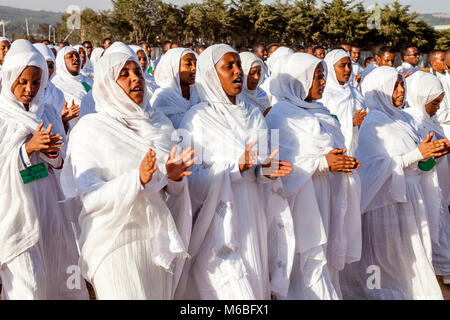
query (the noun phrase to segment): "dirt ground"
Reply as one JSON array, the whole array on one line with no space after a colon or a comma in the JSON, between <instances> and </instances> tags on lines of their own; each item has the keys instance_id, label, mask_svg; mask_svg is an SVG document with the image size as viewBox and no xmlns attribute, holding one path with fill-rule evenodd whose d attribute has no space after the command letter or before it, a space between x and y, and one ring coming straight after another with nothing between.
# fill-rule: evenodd
<instances>
[{"instance_id":1,"label":"dirt ground","mask_svg":"<svg viewBox=\"0 0 450 320\"><path fill-rule=\"evenodd\" d=\"M444 298L444 300L450 300L450 285L443 284L442 278L441 276L437 276L438 282L441 288ZM90 298L90 300L96 300L95 293L92 287L89 283L86 283L88 290ZM2 287L0 283L0 301L1 299L1 289Z\"/></svg>"}]
</instances>

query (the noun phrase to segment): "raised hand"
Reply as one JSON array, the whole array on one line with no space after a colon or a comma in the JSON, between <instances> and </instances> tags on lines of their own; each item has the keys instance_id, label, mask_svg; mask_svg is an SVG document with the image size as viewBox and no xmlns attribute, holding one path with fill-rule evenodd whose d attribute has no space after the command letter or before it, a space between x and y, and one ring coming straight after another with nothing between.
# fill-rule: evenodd
<instances>
[{"instance_id":1,"label":"raised hand","mask_svg":"<svg viewBox=\"0 0 450 320\"><path fill-rule=\"evenodd\" d=\"M362 74L359 74L355 76L356 81L359 83L360 83L362 76Z\"/></svg>"},{"instance_id":2,"label":"raised hand","mask_svg":"<svg viewBox=\"0 0 450 320\"><path fill-rule=\"evenodd\" d=\"M243 172L253 167L253 166L257 161L258 153L256 152L251 151L251 149L258 143L256 142L252 142L246 147L244 152L240 158L239 161L239 168L240 172Z\"/></svg>"},{"instance_id":3,"label":"raised hand","mask_svg":"<svg viewBox=\"0 0 450 320\"><path fill-rule=\"evenodd\" d=\"M156 171L157 170L157 166L155 165L156 161L156 155L154 151L150 148L142 161L139 169L140 179L141 184L144 185L151 181L153 175Z\"/></svg>"},{"instance_id":4,"label":"raised hand","mask_svg":"<svg viewBox=\"0 0 450 320\"><path fill-rule=\"evenodd\" d=\"M353 126L361 126L362 123L367 115L367 111L364 110L364 109L361 109L357 110L353 118Z\"/></svg>"},{"instance_id":5,"label":"raised hand","mask_svg":"<svg viewBox=\"0 0 450 320\"><path fill-rule=\"evenodd\" d=\"M285 176L289 174L293 171L292 164L288 162L279 160L274 160L274 159L279 152L279 149L276 149L272 154L268 156L268 158L264 160L262 167L263 175L269 178L281 177Z\"/></svg>"},{"instance_id":6,"label":"raised hand","mask_svg":"<svg viewBox=\"0 0 450 320\"><path fill-rule=\"evenodd\" d=\"M431 140L433 136L433 132L429 132L425 139L421 142L419 146L418 147L425 160L426 159L433 157L439 157L448 153L449 151L448 139L441 139L433 141L431 141Z\"/></svg>"},{"instance_id":7,"label":"raised hand","mask_svg":"<svg viewBox=\"0 0 450 320\"><path fill-rule=\"evenodd\" d=\"M344 148L345 149L334 149L329 152L326 156L327 161L329 166L329 170L332 172L344 172L353 175L352 169L358 170L360 166L359 160L353 157L348 156L344 154L348 150Z\"/></svg>"},{"instance_id":8,"label":"raised hand","mask_svg":"<svg viewBox=\"0 0 450 320\"><path fill-rule=\"evenodd\" d=\"M67 102L65 102L61 112L61 118L63 123L65 124L69 121L79 116L80 108L80 106L76 105L75 106L74 100L72 100L72 104L70 108L67 108Z\"/></svg>"},{"instance_id":9,"label":"raised hand","mask_svg":"<svg viewBox=\"0 0 450 320\"><path fill-rule=\"evenodd\" d=\"M404 72L404 77L405 79L409 77L409 76L413 74L413 71L412 70L408 70L405 74Z\"/></svg>"},{"instance_id":10,"label":"raised hand","mask_svg":"<svg viewBox=\"0 0 450 320\"><path fill-rule=\"evenodd\" d=\"M31 139L25 143L25 147L28 157L32 153L38 151L44 151L48 153L52 152L56 152L60 150L59 147L64 145L63 141L59 143L63 138L58 134L51 135L51 131L54 125L50 124L47 129L42 131L44 125L43 121L37 128Z\"/></svg>"},{"instance_id":11,"label":"raised hand","mask_svg":"<svg viewBox=\"0 0 450 320\"><path fill-rule=\"evenodd\" d=\"M166 163L166 169L168 178L174 181L177 181L181 179L185 176L188 176L192 174L192 171L185 171L194 164L198 159L198 158L191 159L195 152L195 150L190 147L185 150L175 157L177 151L177 147L173 146L170 152L168 161Z\"/></svg>"}]
</instances>

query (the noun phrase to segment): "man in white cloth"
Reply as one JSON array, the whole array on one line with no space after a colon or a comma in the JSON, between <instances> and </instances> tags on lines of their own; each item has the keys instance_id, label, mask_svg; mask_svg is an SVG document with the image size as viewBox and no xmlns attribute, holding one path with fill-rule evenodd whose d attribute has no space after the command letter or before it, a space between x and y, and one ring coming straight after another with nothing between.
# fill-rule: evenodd
<instances>
[{"instance_id":1,"label":"man in white cloth","mask_svg":"<svg viewBox=\"0 0 450 320\"><path fill-rule=\"evenodd\" d=\"M401 55L403 63L398 67L397 68L398 71L403 74L405 78L406 78L415 72L419 70L418 63L419 65L420 57L420 53L417 47L418 46L416 46L412 44L408 44L410 45L405 45L401 50Z\"/></svg>"},{"instance_id":2,"label":"man in white cloth","mask_svg":"<svg viewBox=\"0 0 450 320\"><path fill-rule=\"evenodd\" d=\"M184 271L177 294L177 298L226 299L270 299L271 292L285 297L287 291L295 244L291 215L287 201L283 198L281 182L277 177L289 174L292 170L289 163L272 159L278 154L276 150L269 156L263 167L256 163L258 156L252 149L258 142L259 159L265 159L268 154L263 147L267 142L267 125L258 107L246 103L241 97L243 74L238 53L228 45L219 44L208 47L199 57L197 64L196 86L202 101L187 112L180 127L188 131L190 137L183 137L184 142L191 138L201 162L196 164L189 182L191 198L195 219L189 250L191 258Z\"/></svg>"},{"instance_id":3,"label":"man in white cloth","mask_svg":"<svg viewBox=\"0 0 450 320\"><path fill-rule=\"evenodd\" d=\"M395 58L395 53L394 53L392 48L383 44L380 44L374 47L374 58L375 60L363 70L362 77L361 81L371 72L378 67L383 66L388 66L393 67Z\"/></svg>"},{"instance_id":4,"label":"man in white cloth","mask_svg":"<svg viewBox=\"0 0 450 320\"><path fill-rule=\"evenodd\" d=\"M263 61L254 54L249 52L244 52L240 54L244 76L243 86L241 94L244 99L249 103L257 106L264 115L270 110L271 102L269 97L265 91L260 87L261 83L264 81L265 75L264 68L265 66Z\"/></svg>"},{"instance_id":5,"label":"man in white cloth","mask_svg":"<svg viewBox=\"0 0 450 320\"><path fill-rule=\"evenodd\" d=\"M422 141L411 116L402 111L405 99L405 89L404 78L396 69L389 67L378 67L369 74L362 84L362 91L365 97L364 103L369 112L360 129L358 145L355 155L361 162L360 174L362 186L361 204L363 245L361 261L347 265L341 275L341 286L344 298L353 299L442 299L442 294L432 266L432 247L429 227L435 223L428 218L439 219L439 191L437 179L430 179L437 173L432 169L432 158L446 154L446 140L430 141L432 137L431 133Z\"/></svg>"},{"instance_id":6,"label":"man in white cloth","mask_svg":"<svg viewBox=\"0 0 450 320\"><path fill-rule=\"evenodd\" d=\"M188 149L176 156L177 149L172 140L173 127L169 119L159 112L146 112L148 100L143 72L135 53L130 48L126 50L112 52L103 56L96 66L93 94L98 112L84 116L74 128L69 139L66 170L72 172L77 192L83 205L78 219L81 230L80 242L81 252L81 273L92 284L98 299L172 299L184 262L191 232L192 222L187 177L191 172L186 171L197 159L190 159L195 151Z\"/></svg>"},{"instance_id":7,"label":"man in white cloth","mask_svg":"<svg viewBox=\"0 0 450 320\"><path fill-rule=\"evenodd\" d=\"M6 54L8 51L11 45L11 43L9 39L5 37L0 37L0 70L1 70ZM0 77L0 91L1 89L1 75Z\"/></svg>"},{"instance_id":8,"label":"man in white cloth","mask_svg":"<svg viewBox=\"0 0 450 320\"><path fill-rule=\"evenodd\" d=\"M359 63L360 56L361 52L361 48L359 46L353 45L350 50L350 55L352 62L352 75L350 83L351 85L359 90L360 90L360 83L362 75L362 73L364 69Z\"/></svg>"},{"instance_id":9,"label":"man in white cloth","mask_svg":"<svg viewBox=\"0 0 450 320\"><path fill-rule=\"evenodd\" d=\"M434 76L428 73L418 71L406 80L407 86L407 100L409 107L404 110L414 118L418 126L420 135L424 138L431 130L434 134L434 138L446 138L445 134L441 126L434 116L439 108L444 98L444 90L439 80ZM428 219L434 221L435 225L430 225L430 231L432 235L433 245L433 257L432 261L436 275L442 276L444 283L450 283L450 216L449 212L450 198L450 181L449 158L447 154L436 160L437 163L436 168L441 192L440 197L441 204L440 219Z\"/></svg>"},{"instance_id":10,"label":"man in white cloth","mask_svg":"<svg viewBox=\"0 0 450 320\"><path fill-rule=\"evenodd\" d=\"M293 173L282 178L284 190L288 198L294 221L296 241L296 253L291 278L288 299L340 299L339 272L345 264L359 260L361 252L360 205L360 184L358 175L354 169L358 169L359 163L357 159L346 155L344 139L338 122L322 104L317 101L322 95L325 84L325 63L312 55L305 53L296 53L283 58L280 69L273 76L271 86L278 102L266 116L269 128L279 130L280 142L280 157L293 163Z\"/></svg>"},{"instance_id":11,"label":"man in white cloth","mask_svg":"<svg viewBox=\"0 0 450 320\"><path fill-rule=\"evenodd\" d=\"M156 110L166 115L172 122L177 130L186 112L194 105L200 102L195 85L196 66L197 58L192 50L184 48L174 48L167 51L161 59L159 63L158 68L155 72L155 78L156 82L159 87L155 92L151 100L151 106Z\"/></svg>"},{"instance_id":12,"label":"man in white cloth","mask_svg":"<svg viewBox=\"0 0 450 320\"><path fill-rule=\"evenodd\" d=\"M436 50L429 53L428 59L431 67L430 72L438 78L441 82L445 93L443 102L441 104L439 109L436 114L436 118L441 125L447 137L450 136L450 74L447 66L445 62L445 51Z\"/></svg>"},{"instance_id":13,"label":"man in white cloth","mask_svg":"<svg viewBox=\"0 0 450 320\"><path fill-rule=\"evenodd\" d=\"M60 118L53 108L47 107L44 103L44 92L48 79L48 70L46 61L28 40L16 40L7 54L2 68L3 86L0 96L0 162L2 182L0 189L2 211L0 215L0 275L3 285L2 298L7 299L89 299L86 287L70 289L68 269L78 264L78 253L63 204L59 202L65 200L55 175L55 170L62 168L63 160L60 151L63 132L52 132Z\"/></svg>"},{"instance_id":14,"label":"man in white cloth","mask_svg":"<svg viewBox=\"0 0 450 320\"><path fill-rule=\"evenodd\" d=\"M342 49L329 51L324 60L327 66L327 70L326 85L322 97L319 101L329 110L332 115L336 116L340 124L342 133L345 139L345 145L348 155L353 156L357 146L358 140L358 131L367 113L364 109L363 102L363 98L359 91L354 87L350 83L352 73L351 60L349 55Z\"/></svg>"}]
</instances>

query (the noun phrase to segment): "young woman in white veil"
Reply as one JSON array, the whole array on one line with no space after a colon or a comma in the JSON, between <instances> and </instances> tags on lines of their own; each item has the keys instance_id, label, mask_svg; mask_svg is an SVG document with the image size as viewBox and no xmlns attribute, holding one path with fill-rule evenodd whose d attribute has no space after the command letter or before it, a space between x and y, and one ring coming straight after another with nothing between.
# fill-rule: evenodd
<instances>
[{"instance_id":1,"label":"young woman in white veil","mask_svg":"<svg viewBox=\"0 0 450 320\"><path fill-rule=\"evenodd\" d=\"M432 157L442 156L448 147L445 139L432 141L431 132L422 140L412 118L401 109L404 105L406 91L403 77L396 69L389 67L377 67L362 82L362 91L365 97L364 103L369 112L360 129L358 146L355 155L361 162L360 174L362 185L361 205L363 246L361 260L348 265L341 275L343 296L349 299L442 299L442 295L432 267L432 238L430 226L435 223L431 219L438 219L440 210L439 191L432 178L435 173Z\"/></svg>"},{"instance_id":2,"label":"young woman in white veil","mask_svg":"<svg viewBox=\"0 0 450 320\"><path fill-rule=\"evenodd\" d=\"M446 138L445 133L441 125L435 117L437 111L444 98L444 89L438 78L431 74L420 71L417 71L406 79L407 89L407 98L408 107L404 110L413 117L418 127L420 136L425 138L431 130L434 134L434 139ZM432 236L432 242L433 256L432 261L436 274L443 277L444 282L450 282L450 206L450 171L449 156L446 155L436 159L436 169L441 193L440 194L441 207L439 219L435 219L429 218L430 231Z\"/></svg>"},{"instance_id":3,"label":"young woman in white veil","mask_svg":"<svg viewBox=\"0 0 450 320\"><path fill-rule=\"evenodd\" d=\"M270 98L264 90L260 86L264 80L264 62L252 53L248 52L241 52L240 56L242 63L242 67L244 74L244 81L242 91L242 97L247 100L251 104L256 105L264 115L267 113L271 105Z\"/></svg>"},{"instance_id":4,"label":"young woman in white veil","mask_svg":"<svg viewBox=\"0 0 450 320\"><path fill-rule=\"evenodd\" d=\"M324 60L327 65L327 84L325 87L322 98L319 100L330 112L338 118L345 141L345 146L347 149L347 154L353 156L356 149L358 138L358 129L367 113L364 109L363 102L363 97L356 88L350 85L350 81L352 73L352 62L348 53L341 49L331 50L326 56Z\"/></svg>"},{"instance_id":5,"label":"young woman in white veil","mask_svg":"<svg viewBox=\"0 0 450 320\"><path fill-rule=\"evenodd\" d=\"M194 162L192 149L188 149L176 156L177 149L172 141L173 127L169 119L159 112L147 112L149 100L139 61L133 51L125 44L115 45L96 65L93 93L97 112L84 116L74 128L70 137L66 161L69 172L66 177L73 175L77 193L83 203L79 217L73 217L80 224L81 269L83 276L92 284L98 299L172 299L183 266L191 231L192 219L186 176L192 174L186 170Z\"/></svg>"},{"instance_id":6,"label":"young woman in white veil","mask_svg":"<svg viewBox=\"0 0 450 320\"><path fill-rule=\"evenodd\" d=\"M359 160L346 155L345 142L339 123L321 103L317 102L322 96L325 85L326 66L324 62L310 54L302 53L296 53L280 58L279 67L271 76L270 86L274 97L278 100L266 117L269 128L279 130L280 144L280 157L293 163L293 174L282 178L283 186L291 208L295 227L296 247L294 264L290 279L288 299L341 299L339 274L346 263L357 261L361 255L360 196L361 189L358 174L354 170L359 168Z\"/></svg>"},{"instance_id":7,"label":"young woman in white veil","mask_svg":"<svg viewBox=\"0 0 450 320\"><path fill-rule=\"evenodd\" d=\"M155 92L157 90L158 86L153 75L146 72L147 69L148 71L149 62L149 58L147 54L143 48L139 46L135 45L131 45L130 48L135 52L138 57L141 67L144 72L143 76L144 76L149 96L151 98Z\"/></svg>"},{"instance_id":8,"label":"young woman in white veil","mask_svg":"<svg viewBox=\"0 0 450 320\"><path fill-rule=\"evenodd\" d=\"M178 128L182 119L187 111L194 105L200 102L195 85L196 63L197 59L195 53L189 49L183 48L174 48L167 51L162 57L155 72L155 80L159 87L155 92L151 99L151 103L152 107L166 115L172 122L175 128Z\"/></svg>"},{"instance_id":9,"label":"young woman in white veil","mask_svg":"<svg viewBox=\"0 0 450 320\"><path fill-rule=\"evenodd\" d=\"M294 241L291 217L288 205L283 197L281 184L277 177L291 173L290 164L282 161L272 160L278 152L272 153L263 168L260 164L267 156L267 125L258 107L247 103L241 97L243 74L238 53L227 44L209 46L199 57L197 64L196 86L202 101L187 112L179 128L185 143L194 145L201 162L196 164L189 182L192 206L195 219L189 249L190 259L184 271L177 293L177 298L226 299L270 299L271 291L283 296L287 294L288 278L292 263ZM258 146L259 156L252 148Z\"/></svg>"},{"instance_id":10,"label":"young woman in white veil","mask_svg":"<svg viewBox=\"0 0 450 320\"><path fill-rule=\"evenodd\" d=\"M48 79L48 68L45 59L28 40L16 40L7 55L2 70L3 86L0 96L0 162L2 183L0 189L2 210L0 214L0 275L3 285L2 299L89 299L86 288L80 279L75 279L82 287L70 288L67 270L78 265L78 252L63 203L64 197L55 175L55 170L61 169L63 165L62 147L63 129L53 124L61 121L55 110L44 103L44 92Z\"/></svg>"}]
</instances>

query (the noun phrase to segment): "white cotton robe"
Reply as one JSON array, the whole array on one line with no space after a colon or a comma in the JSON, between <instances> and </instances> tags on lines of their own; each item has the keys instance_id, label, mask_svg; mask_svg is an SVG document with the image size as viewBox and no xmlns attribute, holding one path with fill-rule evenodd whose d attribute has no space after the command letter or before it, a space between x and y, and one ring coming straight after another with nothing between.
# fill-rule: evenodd
<instances>
[{"instance_id":1,"label":"white cotton robe","mask_svg":"<svg viewBox=\"0 0 450 320\"><path fill-rule=\"evenodd\" d=\"M362 194L361 199L363 244L361 260L347 266L341 274L341 288L345 299L442 299L442 295L433 270L431 258L432 254L429 217L439 218L438 190L433 182L434 169L427 172L419 170L418 162L424 158L417 148L421 140L410 116L393 105L392 98L394 87L400 73L392 67L377 67L367 77L361 86L369 112L360 129L358 146L355 155L361 162L360 174L362 186ZM427 200L438 206L427 206Z\"/></svg>"},{"instance_id":2,"label":"white cotton robe","mask_svg":"<svg viewBox=\"0 0 450 320\"><path fill-rule=\"evenodd\" d=\"M166 115L172 122L175 128L178 128L186 112L194 105L200 102L195 85L194 83L190 87L190 95L189 100L183 97L180 82L179 68L181 59L187 54L193 54L195 57L195 53L189 49L183 48L175 48L167 51L161 59L158 68L155 72L155 78L156 82L159 87L155 92L151 99L151 104L154 109Z\"/></svg>"},{"instance_id":3,"label":"white cotton robe","mask_svg":"<svg viewBox=\"0 0 450 320\"><path fill-rule=\"evenodd\" d=\"M35 152L27 156L24 145L34 133L40 123L44 122L45 127L60 120L54 110L44 103L44 92L48 79L48 71L46 62L40 53L26 40L16 40L12 46L6 57L2 72L4 86L0 95L0 157L2 182L0 193L1 206L4 210L0 214L0 266L0 275L3 285L3 299L88 299L88 294L83 282L79 289L70 289L67 269L78 265L78 253L66 210L62 202L64 198L54 171L63 165L61 153L56 159L51 160L41 152ZM11 86L27 66L37 66L42 72L39 91L30 104L28 112L11 91ZM44 163L49 176L24 184L19 173L24 167ZM52 132L64 135L55 127Z\"/></svg>"},{"instance_id":4,"label":"white cotton robe","mask_svg":"<svg viewBox=\"0 0 450 320\"><path fill-rule=\"evenodd\" d=\"M450 277L450 216L448 207L450 203L450 168L448 154L435 160L437 161L436 169L440 188L440 200L441 204L439 220L435 219L430 219L434 222L430 226L430 230L433 242L433 257L432 261L436 274L446 277ZM425 109L425 105L429 103L445 92L442 85L436 77L428 73L420 71L407 78L407 100L409 107L404 110L414 118L418 127L421 138L425 138L430 131L434 133L433 140L437 139L446 138L443 130L441 126L434 116L431 118Z\"/></svg>"},{"instance_id":5,"label":"white cotton robe","mask_svg":"<svg viewBox=\"0 0 450 320\"><path fill-rule=\"evenodd\" d=\"M264 80L265 76L265 67L263 61L256 56L252 53L248 52L244 52L239 54L241 59L242 68L244 76L243 86L241 94L242 98L248 102L249 104L256 105L260 110L263 114L271 105L271 101L270 98L264 90L260 86ZM255 90L249 90L247 85L248 83L248 76L250 69L257 66L261 66L261 76Z\"/></svg>"},{"instance_id":6,"label":"white cotton robe","mask_svg":"<svg viewBox=\"0 0 450 320\"><path fill-rule=\"evenodd\" d=\"M196 84L202 102L189 110L181 124L179 132L186 134L183 138L185 142L190 138L201 161L194 169L189 185L195 219L189 251L192 258L185 268L176 298L227 299L269 299L272 292L284 297L287 293L288 279L292 264L295 243L291 216L287 202L284 197L279 179L270 179L262 176L258 166L241 173L238 164L238 160L247 145L254 140L259 142L261 157L264 152L263 146L267 143L267 125L258 107L244 103L240 96L236 96L236 104L232 104L224 92L214 66L228 52L238 53L229 46L223 44L209 47L201 54L197 62L197 71Z\"/></svg>"},{"instance_id":7,"label":"white cotton robe","mask_svg":"<svg viewBox=\"0 0 450 320\"><path fill-rule=\"evenodd\" d=\"M357 146L358 140L358 127L353 126L353 118L357 110L363 109L363 98L359 91L347 82L343 86L338 82L334 66L341 59L346 57L351 58L344 50L338 49L337 50L333 50L327 54L324 60L327 65L327 72L326 85L322 97L319 101L333 114L338 118L345 141L345 146L347 149L347 154L353 156Z\"/></svg>"},{"instance_id":8,"label":"white cotton robe","mask_svg":"<svg viewBox=\"0 0 450 320\"><path fill-rule=\"evenodd\" d=\"M296 241L296 251L293 270L291 275L288 299L340 299L339 272L345 264L359 260L361 252L360 181L356 171L351 175L344 173L330 173L325 157L333 148L344 148L344 140L339 124L322 104L315 102L309 103L305 101L312 84L315 69L320 62L326 68L322 61L311 55L304 53L295 53L283 59L278 74L271 83L272 91L279 102L275 105L266 117L269 128L279 130L280 148L280 158L294 164L292 174L282 178L283 186L288 198L294 221Z\"/></svg>"},{"instance_id":9,"label":"white cotton robe","mask_svg":"<svg viewBox=\"0 0 450 320\"><path fill-rule=\"evenodd\" d=\"M171 139L173 127L165 116L157 112L146 113L144 109L149 100L146 93L142 105L135 104L115 82L127 60L139 63L134 53L125 51L106 54L97 64L93 92L98 112L84 116L72 131L68 149L67 163L83 207L77 218L81 229L80 239L81 255L80 263L83 276L92 283L98 299L172 299L183 266L192 227L192 218L186 177L179 182L168 181L165 169L165 163L173 143ZM158 170L147 185L143 186L140 181L139 166L150 147L156 152Z\"/></svg>"}]
</instances>

